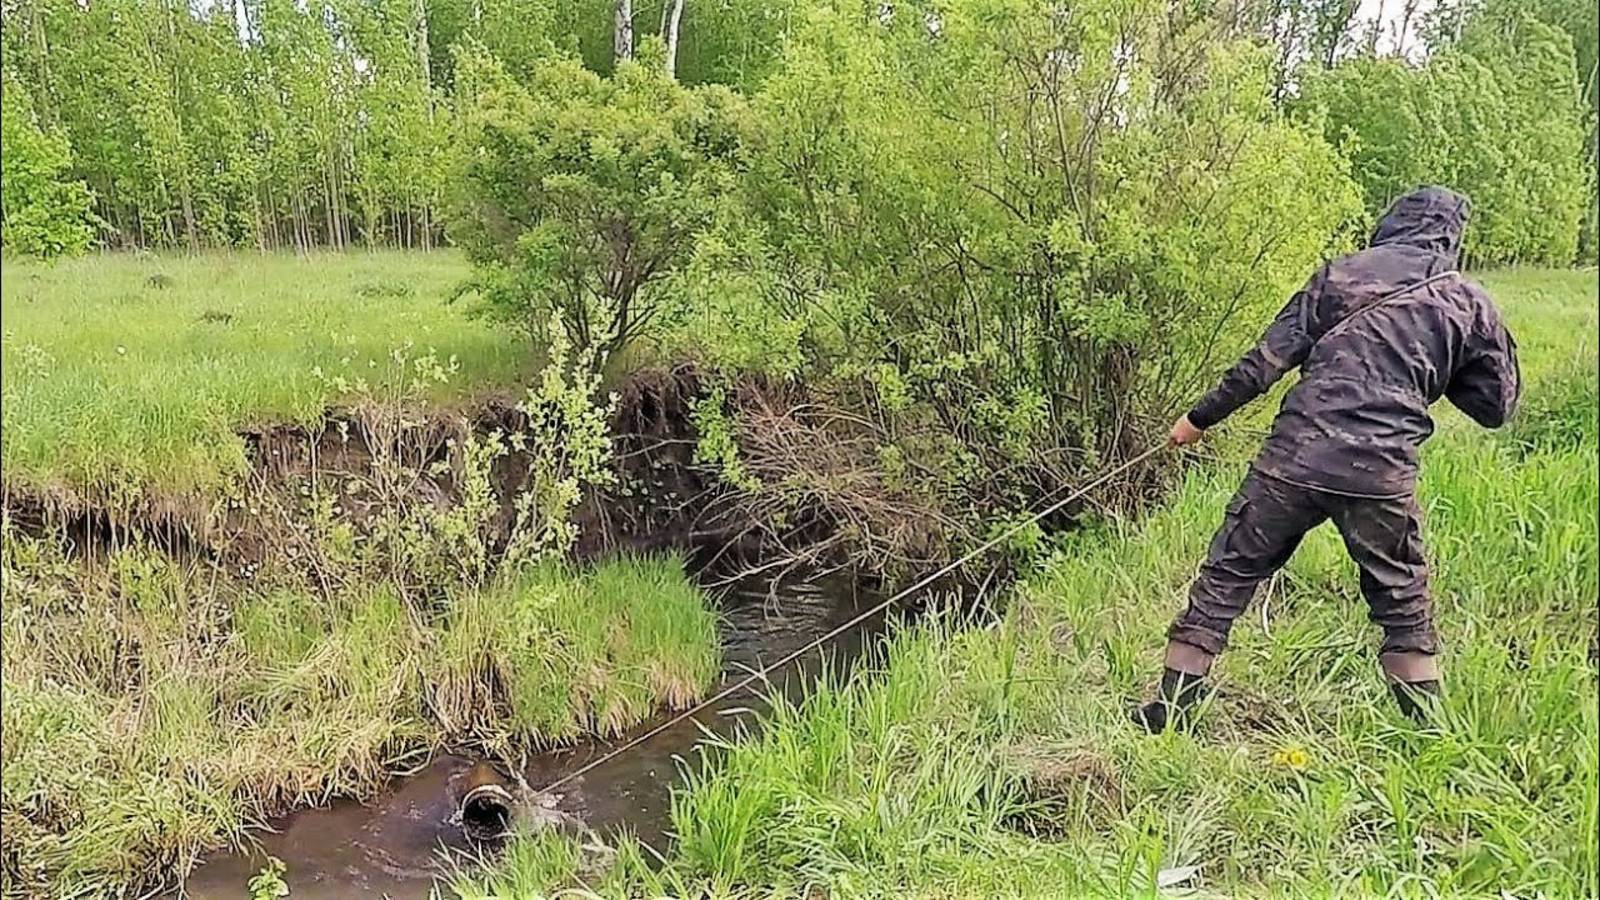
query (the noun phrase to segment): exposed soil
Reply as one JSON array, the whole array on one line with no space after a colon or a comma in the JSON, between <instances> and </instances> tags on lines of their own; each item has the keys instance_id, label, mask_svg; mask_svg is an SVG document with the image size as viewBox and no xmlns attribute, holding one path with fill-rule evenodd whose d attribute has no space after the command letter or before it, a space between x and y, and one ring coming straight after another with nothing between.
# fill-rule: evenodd
<instances>
[{"instance_id":1,"label":"exposed soil","mask_svg":"<svg viewBox=\"0 0 1600 900\"><path fill-rule=\"evenodd\" d=\"M522 428L524 415L506 400L488 400L466 413L438 413L405 432L403 446L385 445L382 425L361 411L329 410L317 428L283 425L242 430L250 470L235 497L140 496L116 510L84 504L67 490L49 492L7 487L3 506L13 525L33 534L59 529L77 552L93 556L132 542L148 543L180 558L201 558L247 571L282 546L282 520L301 514L299 499L313 483L335 498L341 517L360 526L385 502L385 498L341 489L343 485L370 482L381 457L406 470L408 499L446 507L458 499L450 443L467 435L507 434ZM612 423L616 484L587 492L573 516L581 537L572 552L581 561L619 550L672 550L718 561L754 559L765 533L719 481L714 470L693 461L698 437L689 412L699 384L692 368L642 370L630 376L619 386L620 399ZM493 527L499 543L509 535L514 514L510 503L528 473L528 454L513 449L494 463L492 479L500 505ZM814 520L791 529L794 533L827 528Z\"/></svg>"},{"instance_id":2,"label":"exposed soil","mask_svg":"<svg viewBox=\"0 0 1600 900\"><path fill-rule=\"evenodd\" d=\"M903 579L934 569L985 535L975 529L990 518L949 507L958 500L890 479L878 454L889 437L870 417L850 414L810 396L803 387L746 379L730 391L740 458L760 488L746 491L729 486L716 466L695 461L699 436L692 411L703 386L693 366L633 371L616 388L619 398L611 423L615 483L586 491L572 517L580 535L572 554L581 562L618 550L678 552L702 565L759 565L816 571L847 564L865 572ZM456 451L465 437L522 432L525 416L507 399L487 399L463 411L443 409L398 429L392 411L329 410L316 428L280 425L242 431L250 470L232 497L139 496L118 510L84 505L69 490L49 494L7 487L3 504L12 523L32 532L60 529L78 552L93 556L130 542L147 542L177 557L199 558L247 574L288 544L288 530L304 524L307 496L334 497L341 519L359 526L387 504L399 502L449 507L460 499ZM513 449L495 461L491 478L497 501L490 544L502 550L514 520L512 501L529 476L531 456ZM1160 493L1160 467L1146 467L1119 488L1128 503ZM1002 584L1011 576L1005 554L994 554L961 576ZM1084 509L1080 502L1039 523L1047 531L1069 528ZM1034 487L1047 498L1071 483L1068 473L1057 473ZM986 501L968 496L960 505L993 503L996 510L1015 509L1023 497ZM386 482L389 496L349 488Z\"/></svg>"}]
</instances>

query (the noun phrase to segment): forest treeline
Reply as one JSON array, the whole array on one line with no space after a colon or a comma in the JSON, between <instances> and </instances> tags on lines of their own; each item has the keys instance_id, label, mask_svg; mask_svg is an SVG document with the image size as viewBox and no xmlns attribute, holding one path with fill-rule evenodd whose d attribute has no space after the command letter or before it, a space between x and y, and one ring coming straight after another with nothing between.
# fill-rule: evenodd
<instances>
[{"instance_id":1,"label":"forest treeline","mask_svg":"<svg viewBox=\"0 0 1600 900\"><path fill-rule=\"evenodd\" d=\"M817 3L805 0L189 0L6 0L3 7L4 241L10 250L43 255L107 248L434 246L450 239L444 221L467 145L460 139L475 96L461 73L488 58L526 85L552 60L568 59L608 76L619 58L646 51L685 85L717 84L751 95L793 54L793 44L825 8L869 30L915 21L929 43L962 52L942 21L970 14L979 27L998 27L1012 3ZM1344 156L1371 212L1410 184L1440 180L1470 193L1481 216L1469 249L1474 263L1566 262L1595 255L1595 17L1586 0L1457 0L1421 16L1410 2L1382 28L1358 22L1354 0L1167 3L1167 16L1204 14L1226 22L1226 37L1256 42L1268 51L1271 73L1263 89L1281 114L1322 133ZM1098 16L1093 4L1059 3L1059 17Z\"/></svg>"}]
</instances>

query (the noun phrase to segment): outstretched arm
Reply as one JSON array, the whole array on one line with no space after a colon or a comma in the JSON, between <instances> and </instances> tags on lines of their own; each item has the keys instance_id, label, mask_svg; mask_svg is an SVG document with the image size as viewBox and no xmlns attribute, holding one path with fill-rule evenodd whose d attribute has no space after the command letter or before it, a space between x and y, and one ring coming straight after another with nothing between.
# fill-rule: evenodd
<instances>
[{"instance_id":1,"label":"outstretched arm","mask_svg":"<svg viewBox=\"0 0 1600 900\"><path fill-rule=\"evenodd\" d=\"M1327 271L1323 268L1287 302L1256 345L1228 370L1216 387L1199 401L1173 428L1171 439L1176 444L1192 443L1200 434L1267 390L1289 371L1304 362L1317 336L1318 305Z\"/></svg>"},{"instance_id":2,"label":"outstretched arm","mask_svg":"<svg viewBox=\"0 0 1600 900\"><path fill-rule=\"evenodd\" d=\"M1453 375L1444 394L1457 407L1482 426L1494 429L1504 424L1513 413L1520 397L1521 383L1515 342L1492 303L1485 298L1475 332L1469 341L1465 360Z\"/></svg>"}]
</instances>

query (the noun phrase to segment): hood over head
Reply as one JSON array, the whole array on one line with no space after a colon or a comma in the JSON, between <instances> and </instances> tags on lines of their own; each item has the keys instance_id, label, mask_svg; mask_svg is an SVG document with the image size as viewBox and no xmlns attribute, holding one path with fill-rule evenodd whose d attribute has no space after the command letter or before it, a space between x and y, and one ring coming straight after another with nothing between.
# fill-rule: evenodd
<instances>
[{"instance_id":1,"label":"hood over head","mask_svg":"<svg viewBox=\"0 0 1600 900\"><path fill-rule=\"evenodd\" d=\"M1401 244L1447 256L1454 262L1459 253L1470 206L1467 198L1443 187L1431 186L1417 189L1399 198L1379 221L1370 241L1371 246Z\"/></svg>"}]
</instances>

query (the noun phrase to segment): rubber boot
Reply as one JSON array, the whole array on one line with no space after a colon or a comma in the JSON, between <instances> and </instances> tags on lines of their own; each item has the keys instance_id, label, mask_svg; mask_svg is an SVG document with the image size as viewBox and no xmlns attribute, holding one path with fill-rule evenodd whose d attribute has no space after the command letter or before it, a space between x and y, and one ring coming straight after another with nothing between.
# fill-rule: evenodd
<instances>
[{"instance_id":1,"label":"rubber boot","mask_svg":"<svg viewBox=\"0 0 1600 900\"><path fill-rule=\"evenodd\" d=\"M1441 691L1440 681L1436 680L1424 680L1410 682L1394 681L1390 682L1391 690L1400 709L1409 718L1420 725L1426 723L1438 704Z\"/></svg>"},{"instance_id":2,"label":"rubber boot","mask_svg":"<svg viewBox=\"0 0 1600 900\"><path fill-rule=\"evenodd\" d=\"M1192 709L1207 695L1203 677L1166 668L1161 679L1157 699L1132 710L1130 716L1133 722L1153 734L1172 728L1176 730L1186 730L1191 724L1190 720Z\"/></svg>"}]
</instances>

